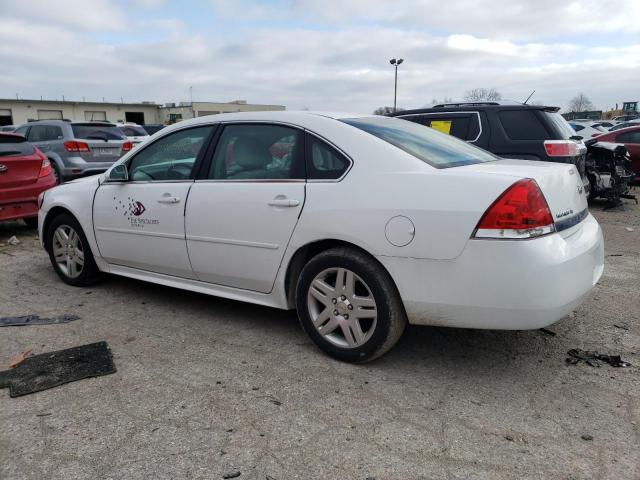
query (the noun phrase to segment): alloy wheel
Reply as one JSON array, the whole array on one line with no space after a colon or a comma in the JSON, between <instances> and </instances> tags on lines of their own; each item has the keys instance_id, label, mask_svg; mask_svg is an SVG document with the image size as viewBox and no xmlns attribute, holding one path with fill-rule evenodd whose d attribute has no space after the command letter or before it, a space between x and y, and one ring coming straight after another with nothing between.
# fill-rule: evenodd
<instances>
[{"instance_id":1,"label":"alloy wheel","mask_svg":"<svg viewBox=\"0 0 640 480\"><path fill-rule=\"evenodd\" d=\"M73 228L67 225L59 225L54 232L52 246L54 259L60 270L69 278L76 278L81 274L84 267L84 250L81 238Z\"/></svg>"},{"instance_id":2,"label":"alloy wheel","mask_svg":"<svg viewBox=\"0 0 640 480\"><path fill-rule=\"evenodd\" d=\"M356 348L365 344L375 331L377 320L377 308L374 296L366 283L354 272L345 268L329 268L319 273L311 283L307 297L307 303L310 316L315 328L327 341L341 348Z\"/></svg>"}]
</instances>

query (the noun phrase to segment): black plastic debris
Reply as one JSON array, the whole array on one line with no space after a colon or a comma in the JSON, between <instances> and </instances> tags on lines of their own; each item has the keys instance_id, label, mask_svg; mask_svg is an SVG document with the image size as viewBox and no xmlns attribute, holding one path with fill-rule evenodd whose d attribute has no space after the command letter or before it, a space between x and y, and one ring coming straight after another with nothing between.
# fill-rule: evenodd
<instances>
[{"instance_id":1,"label":"black plastic debris","mask_svg":"<svg viewBox=\"0 0 640 480\"><path fill-rule=\"evenodd\" d=\"M546 334L550 336L555 336L557 335L556 332L554 332L546 328L540 328L539 331Z\"/></svg>"},{"instance_id":2,"label":"black plastic debris","mask_svg":"<svg viewBox=\"0 0 640 480\"><path fill-rule=\"evenodd\" d=\"M593 367L601 367L601 362L605 362L614 367L629 367L631 364L622 360L619 355L611 355L601 354L596 351L586 351L579 349L571 349L566 353L570 356L566 359L566 363L574 365L584 362Z\"/></svg>"},{"instance_id":3,"label":"black plastic debris","mask_svg":"<svg viewBox=\"0 0 640 480\"><path fill-rule=\"evenodd\" d=\"M111 352L105 341L28 357L13 369L0 372L0 388L9 387L10 397L16 397L33 393L52 388L67 383L87 378L100 376L115 373L116 371Z\"/></svg>"},{"instance_id":4,"label":"black plastic debris","mask_svg":"<svg viewBox=\"0 0 640 480\"><path fill-rule=\"evenodd\" d=\"M54 324L66 323L77 320L81 317L78 316L65 314L51 317L42 317L38 315L10 316L0 317L0 327L13 326L26 326L31 325Z\"/></svg>"}]
</instances>

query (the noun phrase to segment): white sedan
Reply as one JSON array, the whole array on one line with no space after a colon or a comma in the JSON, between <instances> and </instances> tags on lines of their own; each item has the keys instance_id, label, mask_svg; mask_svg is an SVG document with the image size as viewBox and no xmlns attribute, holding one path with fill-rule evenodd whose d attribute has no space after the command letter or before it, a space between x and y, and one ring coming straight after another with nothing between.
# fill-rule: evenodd
<instances>
[{"instance_id":1,"label":"white sedan","mask_svg":"<svg viewBox=\"0 0 640 480\"><path fill-rule=\"evenodd\" d=\"M283 309L297 309L303 329L322 350L343 361L367 361L382 355L397 342L407 324L496 329L536 329L557 321L579 305L603 272L603 238L599 223L590 215L578 172L574 165L501 159L460 140L415 123L388 117L300 112L248 112L201 117L165 128L153 139L128 154L103 175L76 180L47 191L40 199L39 228L41 240L60 279L72 285L87 286L105 272L170 286Z\"/></svg>"}]
</instances>

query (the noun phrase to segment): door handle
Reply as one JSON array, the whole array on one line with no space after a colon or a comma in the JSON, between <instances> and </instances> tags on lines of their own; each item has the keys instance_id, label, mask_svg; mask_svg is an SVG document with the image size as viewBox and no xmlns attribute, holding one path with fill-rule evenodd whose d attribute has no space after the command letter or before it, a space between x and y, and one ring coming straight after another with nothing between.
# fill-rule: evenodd
<instances>
[{"instance_id":1,"label":"door handle","mask_svg":"<svg viewBox=\"0 0 640 480\"><path fill-rule=\"evenodd\" d=\"M268 203L270 206L289 207L295 207L299 205L300 203L298 200L285 198L280 198L276 197Z\"/></svg>"},{"instance_id":2,"label":"door handle","mask_svg":"<svg viewBox=\"0 0 640 480\"><path fill-rule=\"evenodd\" d=\"M175 204L180 202L180 200L178 197L166 196L161 197L163 198L157 199L158 203L165 204Z\"/></svg>"}]
</instances>

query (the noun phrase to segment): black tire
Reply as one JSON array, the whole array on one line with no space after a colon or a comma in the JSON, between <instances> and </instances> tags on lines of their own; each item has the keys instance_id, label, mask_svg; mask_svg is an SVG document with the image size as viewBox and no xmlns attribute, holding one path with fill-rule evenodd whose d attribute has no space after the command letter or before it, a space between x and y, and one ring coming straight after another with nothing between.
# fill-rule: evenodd
<instances>
[{"instance_id":1,"label":"black tire","mask_svg":"<svg viewBox=\"0 0 640 480\"><path fill-rule=\"evenodd\" d=\"M56 185L59 185L63 183L62 177L61 176L60 171L56 163L51 159L49 159L55 179L56 179Z\"/></svg>"},{"instance_id":2,"label":"black tire","mask_svg":"<svg viewBox=\"0 0 640 480\"><path fill-rule=\"evenodd\" d=\"M71 214L64 213L55 217L49 225L45 237L47 248L53 268L61 279L66 283L73 286L82 287L91 285L101 278L101 273L96 264L86 237L79 223ZM54 235L59 226L67 226L72 228L78 235L82 250L84 254L84 264L78 276L72 277L66 274L62 269L56 260L54 254Z\"/></svg>"},{"instance_id":3,"label":"black tire","mask_svg":"<svg viewBox=\"0 0 640 480\"><path fill-rule=\"evenodd\" d=\"M38 217L30 217L28 218L24 218L23 220L27 226L29 228L33 229L37 229L38 227Z\"/></svg>"},{"instance_id":4,"label":"black tire","mask_svg":"<svg viewBox=\"0 0 640 480\"><path fill-rule=\"evenodd\" d=\"M342 361L360 363L376 359L392 348L400 338L407 324L407 319L405 310L396 287L389 274L375 259L363 252L347 247L338 247L320 253L311 259L303 268L296 287L296 307L302 327L315 344L327 354ZM308 299L312 282L324 272L336 268L343 268L351 271L364 282L375 302L376 314L375 324L370 327L370 337L361 345L353 347L336 345L319 332L313 324L311 309Z\"/></svg>"}]
</instances>

